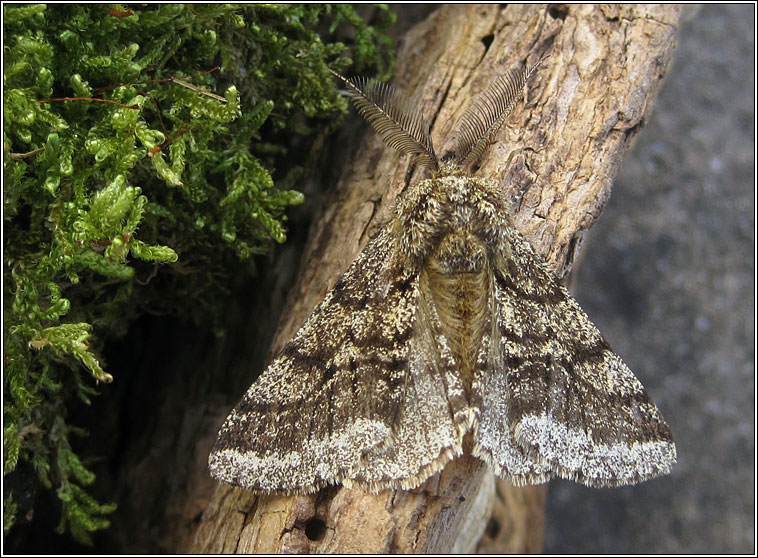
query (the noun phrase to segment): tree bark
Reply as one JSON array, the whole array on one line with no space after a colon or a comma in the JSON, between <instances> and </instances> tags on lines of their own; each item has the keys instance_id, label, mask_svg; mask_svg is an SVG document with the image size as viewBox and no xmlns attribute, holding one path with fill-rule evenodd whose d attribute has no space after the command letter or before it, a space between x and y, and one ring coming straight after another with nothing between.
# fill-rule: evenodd
<instances>
[{"instance_id":1,"label":"tree bark","mask_svg":"<svg viewBox=\"0 0 758 558\"><path fill-rule=\"evenodd\" d=\"M475 173L498 181L511 200L514 223L561 278L570 270L584 230L588 229L603 210L623 155L648 115L674 48L681 8L677 6L628 6L556 5L545 8L523 5L445 5L407 33L399 50L394 86L413 95L431 128L435 144L443 147L471 99L515 62L533 63L547 54L528 87L526 100L518 103ZM464 455L415 490L386 491L376 495L342 487L330 487L312 495L262 496L221 484L216 486L187 551L197 553L302 553L533 552L541 551L546 485L518 488L496 478L480 460ZM272 347L277 351L294 333L386 218L396 196L407 184L410 160L383 146L376 135L368 132L344 173L322 218L313 226L297 284L292 290Z\"/></svg>"}]
</instances>

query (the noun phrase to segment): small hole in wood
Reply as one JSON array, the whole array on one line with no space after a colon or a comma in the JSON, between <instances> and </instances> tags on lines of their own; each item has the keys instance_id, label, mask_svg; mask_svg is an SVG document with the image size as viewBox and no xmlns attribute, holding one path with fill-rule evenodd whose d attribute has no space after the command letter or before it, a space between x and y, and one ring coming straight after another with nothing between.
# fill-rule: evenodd
<instances>
[{"instance_id":1,"label":"small hole in wood","mask_svg":"<svg viewBox=\"0 0 758 558\"><path fill-rule=\"evenodd\" d=\"M500 525L498 520L493 517L488 522L486 528L486 533L488 537L494 539L498 534L500 530Z\"/></svg>"},{"instance_id":2,"label":"small hole in wood","mask_svg":"<svg viewBox=\"0 0 758 558\"><path fill-rule=\"evenodd\" d=\"M307 538L312 541L319 541L323 539L326 532L326 525L324 521L320 519L316 518L312 518L306 522L304 530Z\"/></svg>"},{"instance_id":3,"label":"small hole in wood","mask_svg":"<svg viewBox=\"0 0 758 558\"><path fill-rule=\"evenodd\" d=\"M567 5L563 4L553 4L548 10L549 15L554 19L559 19L563 21L566 17L569 9Z\"/></svg>"},{"instance_id":4,"label":"small hole in wood","mask_svg":"<svg viewBox=\"0 0 758 558\"><path fill-rule=\"evenodd\" d=\"M488 34L480 39L482 43L485 47L488 50L492 43L494 39L494 34Z\"/></svg>"}]
</instances>

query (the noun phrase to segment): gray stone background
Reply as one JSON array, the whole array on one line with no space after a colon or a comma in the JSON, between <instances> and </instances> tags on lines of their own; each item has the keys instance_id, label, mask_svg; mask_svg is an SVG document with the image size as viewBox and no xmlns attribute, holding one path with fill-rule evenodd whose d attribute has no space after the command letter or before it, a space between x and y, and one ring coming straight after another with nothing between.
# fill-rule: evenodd
<instances>
[{"instance_id":1,"label":"gray stone background","mask_svg":"<svg viewBox=\"0 0 758 558\"><path fill-rule=\"evenodd\" d=\"M672 427L680 459L672 474L634 487L596 490L562 480L550 482L544 551L551 553L755 553L755 191L755 5L705 5L681 29L678 47L653 113L625 161L606 210L585 238L582 260L573 272L574 294L610 342L644 384Z\"/></svg>"}]
</instances>

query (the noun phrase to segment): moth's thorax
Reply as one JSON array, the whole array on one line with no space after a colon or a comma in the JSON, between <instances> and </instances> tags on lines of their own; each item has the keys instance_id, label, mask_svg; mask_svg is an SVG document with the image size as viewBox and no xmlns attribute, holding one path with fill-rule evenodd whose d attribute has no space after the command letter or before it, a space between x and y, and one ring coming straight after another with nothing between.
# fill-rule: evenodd
<instances>
[{"instance_id":1,"label":"moth's thorax","mask_svg":"<svg viewBox=\"0 0 758 558\"><path fill-rule=\"evenodd\" d=\"M482 250L498 252L506 249L507 241L504 234L504 224L509 224L506 202L499 186L493 180L463 175L447 175L430 178L410 187L396 206L393 232L403 264L415 269L423 268L433 254L439 253L441 243L445 242L443 254L452 258L451 265L476 265L473 261L467 264L458 261L462 258L476 259L482 255L476 253L472 239L479 239Z\"/></svg>"}]
</instances>

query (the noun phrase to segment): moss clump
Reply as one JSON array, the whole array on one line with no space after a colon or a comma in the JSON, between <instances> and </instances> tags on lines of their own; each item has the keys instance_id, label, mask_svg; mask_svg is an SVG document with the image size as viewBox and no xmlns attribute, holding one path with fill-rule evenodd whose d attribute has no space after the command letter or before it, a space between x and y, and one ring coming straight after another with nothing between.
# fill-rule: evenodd
<instances>
[{"instance_id":1,"label":"moss clump","mask_svg":"<svg viewBox=\"0 0 758 558\"><path fill-rule=\"evenodd\" d=\"M61 502L60 532L68 531L80 542L89 543L92 532L106 527L115 503L100 504L89 494L95 477L71 446L71 436L86 434L66 422L67 409L77 401L88 403L97 383L113 380L97 355L105 337L123 333L142 311L175 313L213 326L218 318L216 301L226 292L229 266L253 272L252 255L264 253L272 242L285 241L285 208L303 202L303 195L291 188L304 169L289 163L287 140L297 133L309 153L328 121L346 108L326 67L343 70L353 62L358 71L388 74L392 47L382 28L393 21L389 11L379 27L369 27L350 5L235 6L162 4L131 8L120 5L4 5L5 43L4 102L4 419L5 531L33 505L14 492L19 475L34 476L37 489L55 490ZM347 30L354 42L347 45L334 39L335 33Z\"/></svg>"}]
</instances>

